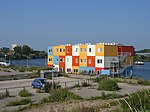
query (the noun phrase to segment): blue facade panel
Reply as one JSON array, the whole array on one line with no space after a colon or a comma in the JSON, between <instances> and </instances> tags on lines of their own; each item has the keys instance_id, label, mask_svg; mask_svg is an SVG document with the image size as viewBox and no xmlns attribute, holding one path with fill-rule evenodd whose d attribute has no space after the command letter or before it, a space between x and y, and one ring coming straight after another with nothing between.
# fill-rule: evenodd
<instances>
[{"instance_id":1,"label":"blue facade panel","mask_svg":"<svg viewBox=\"0 0 150 112\"><path fill-rule=\"evenodd\" d=\"M80 66L80 73L83 74L90 74L88 75L93 74L95 73L95 67L88 67Z\"/></svg>"},{"instance_id":2,"label":"blue facade panel","mask_svg":"<svg viewBox=\"0 0 150 112\"><path fill-rule=\"evenodd\" d=\"M54 65L59 65L59 56L54 56Z\"/></svg>"},{"instance_id":3,"label":"blue facade panel","mask_svg":"<svg viewBox=\"0 0 150 112\"><path fill-rule=\"evenodd\" d=\"M110 70L101 70L101 74L103 75L107 75L110 76L111 75Z\"/></svg>"},{"instance_id":4,"label":"blue facade panel","mask_svg":"<svg viewBox=\"0 0 150 112\"><path fill-rule=\"evenodd\" d=\"M53 47L52 46L48 46L48 56L52 56L53 54Z\"/></svg>"},{"instance_id":5,"label":"blue facade panel","mask_svg":"<svg viewBox=\"0 0 150 112\"><path fill-rule=\"evenodd\" d=\"M127 67L121 75L123 77L125 77L130 78L131 74L131 71L133 71L133 67Z\"/></svg>"}]
</instances>

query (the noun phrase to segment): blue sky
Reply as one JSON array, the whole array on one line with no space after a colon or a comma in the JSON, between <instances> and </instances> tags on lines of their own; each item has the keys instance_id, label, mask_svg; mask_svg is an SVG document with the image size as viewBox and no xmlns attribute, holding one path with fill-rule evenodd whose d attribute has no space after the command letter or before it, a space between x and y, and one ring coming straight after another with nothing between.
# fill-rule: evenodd
<instances>
[{"instance_id":1,"label":"blue sky","mask_svg":"<svg viewBox=\"0 0 150 112\"><path fill-rule=\"evenodd\" d=\"M150 48L150 0L0 0L0 46L9 46L14 43L19 44L17 45L22 45L26 44L35 49L46 50L48 45L55 45L64 44L71 43L69 44L84 43L111 42L122 43L126 45L133 45L135 48L137 50L145 48Z\"/></svg>"}]
</instances>

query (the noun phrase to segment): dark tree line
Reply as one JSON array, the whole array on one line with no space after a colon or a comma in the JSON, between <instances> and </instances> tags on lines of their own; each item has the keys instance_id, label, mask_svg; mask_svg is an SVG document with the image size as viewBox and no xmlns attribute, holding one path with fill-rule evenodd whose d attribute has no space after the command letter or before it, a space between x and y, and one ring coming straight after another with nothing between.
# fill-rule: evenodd
<instances>
[{"instance_id":1,"label":"dark tree line","mask_svg":"<svg viewBox=\"0 0 150 112\"><path fill-rule=\"evenodd\" d=\"M28 46L26 45L22 45L24 46L18 46L14 48L15 53L14 54L13 59L17 60L22 59L35 59L46 58L44 57L48 54L44 51L42 51L34 50Z\"/></svg>"}]
</instances>

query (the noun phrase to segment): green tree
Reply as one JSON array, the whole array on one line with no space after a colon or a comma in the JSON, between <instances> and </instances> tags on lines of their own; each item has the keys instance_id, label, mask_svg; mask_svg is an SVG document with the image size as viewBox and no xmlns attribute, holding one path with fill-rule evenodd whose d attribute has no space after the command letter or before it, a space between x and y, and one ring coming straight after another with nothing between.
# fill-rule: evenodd
<instances>
[{"instance_id":1,"label":"green tree","mask_svg":"<svg viewBox=\"0 0 150 112\"><path fill-rule=\"evenodd\" d=\"M22 48L22 54L25 54L26 55L30 53L31 52L31 48L29 46L25 45L23 45Z\"/></svg>"}]
</instances>

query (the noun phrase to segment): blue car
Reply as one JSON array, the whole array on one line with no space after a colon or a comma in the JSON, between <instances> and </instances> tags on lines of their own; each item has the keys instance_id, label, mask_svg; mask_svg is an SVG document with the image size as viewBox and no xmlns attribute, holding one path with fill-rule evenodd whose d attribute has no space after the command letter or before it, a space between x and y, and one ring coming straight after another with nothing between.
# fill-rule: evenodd
<instances>
[{"instance_id":1,"label":"blue car","mask_svg":"<svg viewBox=\"0 0 150 112\"><path fill-rule=\"evenodd\" d=\"M43 78L37 78L33 80L31 85L33 88L37 88L42 89L44 88L45 83L47 83L47 80Z\"/></svg>"}]
</instances>

